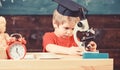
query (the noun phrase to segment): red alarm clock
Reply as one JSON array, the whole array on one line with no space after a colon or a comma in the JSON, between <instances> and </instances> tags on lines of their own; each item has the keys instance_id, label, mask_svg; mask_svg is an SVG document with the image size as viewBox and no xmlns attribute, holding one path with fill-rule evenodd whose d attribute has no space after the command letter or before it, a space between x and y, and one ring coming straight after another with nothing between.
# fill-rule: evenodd
<instances>
[{"instance_id":1,"label":"red alarm clock","mask_svg":"<svg viewBox=\"0 0 120 70\"><path fill-rule=\"evenodd\" d=\"M25 57L26 53L27 49L26 51L26 45L25 47L26 42L24 38L23 38L21 34L17 33L12 34L10 35L11 37L10 41L8 43L9 46L7 47L6 52L8 56L9 59L23 59Z\"/></svg>"}]
</instances>

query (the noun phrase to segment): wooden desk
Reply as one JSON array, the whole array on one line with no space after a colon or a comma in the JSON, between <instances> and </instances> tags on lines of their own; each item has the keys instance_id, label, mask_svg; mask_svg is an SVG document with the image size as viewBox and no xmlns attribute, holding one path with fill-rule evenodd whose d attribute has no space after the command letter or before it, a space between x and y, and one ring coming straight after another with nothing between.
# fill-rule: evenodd
<instances>
[{"instance_id":1,"label":"wooden desk","mask_svg":"<svg viewBox=\"0 0 120 70\"><path fill-rule=\"evenodd\" d=\"M40 54L41 53L28 53L28 55L33 54L35 57L35 59L31 59L15 60L0 60L0 70L113 70L113 59L82 59L81 56L71 55L56 55L61 58L56 59L58 58L54 59L41 59L39 58Z\"/></svg>"}]
</instances>

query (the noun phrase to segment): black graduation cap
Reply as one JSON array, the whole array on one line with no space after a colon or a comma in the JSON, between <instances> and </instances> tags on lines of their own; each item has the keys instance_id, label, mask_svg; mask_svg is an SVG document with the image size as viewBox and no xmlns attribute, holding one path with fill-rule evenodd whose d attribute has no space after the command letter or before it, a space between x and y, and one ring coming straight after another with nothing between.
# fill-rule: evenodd
<instances>
[{"instance_id":1,"label":"black graduation cap","mask_svg":"<svg viewBox=\"0 0 120 70\"><path fill-rule=\"evenodd\" d=\"M87 10L87 9L82 6L71 0L52 0L55 1L57 3L58 3L57 11L61 14L63 15L75 17L78 17L85 14L83 13L88 11Z\"/></svg>"}]
</instances>

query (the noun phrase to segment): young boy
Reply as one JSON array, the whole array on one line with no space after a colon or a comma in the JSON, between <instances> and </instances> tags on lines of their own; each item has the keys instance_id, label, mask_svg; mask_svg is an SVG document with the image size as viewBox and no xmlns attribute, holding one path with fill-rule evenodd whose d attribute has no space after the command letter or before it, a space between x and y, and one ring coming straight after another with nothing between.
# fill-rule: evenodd
<instances>
[{"instance_id":1,"label":"young boy","mask_svg":"<svg viewBox=\"0 0 120 70\"><path fill-rule=\"evenodd\" d=\"M8 46L7 41L9 40L9 36L8 33L5 33L6 29L6 19L2 16L0 16L0 59L6 59L7 57L6 53L6 49Z\"/></svg>"},{"instance_id":2,"label":"young boy","mask_svg":"<svg viewBox=\"0 0 120 70\"><path fill-rule=\"evenodd\" d=\"M79 19L81 13L80 8L81 6L70 0L53 0L59 4L57 9L54 11L53 16L53 22L54 32L49 32L45 33L45 35L43 37L43 51L46 52L58 53L65 54L82 54L80 53L84 50L83 49L82 47L78 47L74 40L73 35L74 26L80 21L80 17ZM96 51L96 48L97 46L95 42L91 41L88 45L90 45L91 50L92 49L91 51ZM95 45L92 45L93 44Z\"/></svg>"}]
</instances>

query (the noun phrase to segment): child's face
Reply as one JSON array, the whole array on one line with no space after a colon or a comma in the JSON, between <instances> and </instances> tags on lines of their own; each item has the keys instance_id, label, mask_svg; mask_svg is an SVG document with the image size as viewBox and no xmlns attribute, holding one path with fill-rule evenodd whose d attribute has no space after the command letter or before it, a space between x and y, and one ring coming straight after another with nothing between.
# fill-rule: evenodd
<instances>
[{"instance_id":1,"label":"child's face","mask_svg":"<svg viewBox=\"0 0 120 70\"><path fill-rule=\"evenodd\" d=\"M6 21L4 17L0 16L0 33L4 33L6 30Z\"/></svg>"},{"instance_id":2,"label":"child's face","mask_svg":"<svg viewBox=\"0 0 120 70\"><path fill-rule=\"evenodd\" d=\"M4 26L0 26L0 33L4 33L6 31L6 27Z\"/></svg>"},{"instance_id":3,"label":"child's face","mask_svg":"<svg viewBox=\"0 0 120 70\"><path fill-rule=\"evenodd\" d=\"M59 36L63 38L69 37L73 35L73 29L74 31L75 22L74 24L72 23L68 23L64 22L64 23L59 25L56 30L56 31L58 35Z\"/></svg>"}]
</instances>

